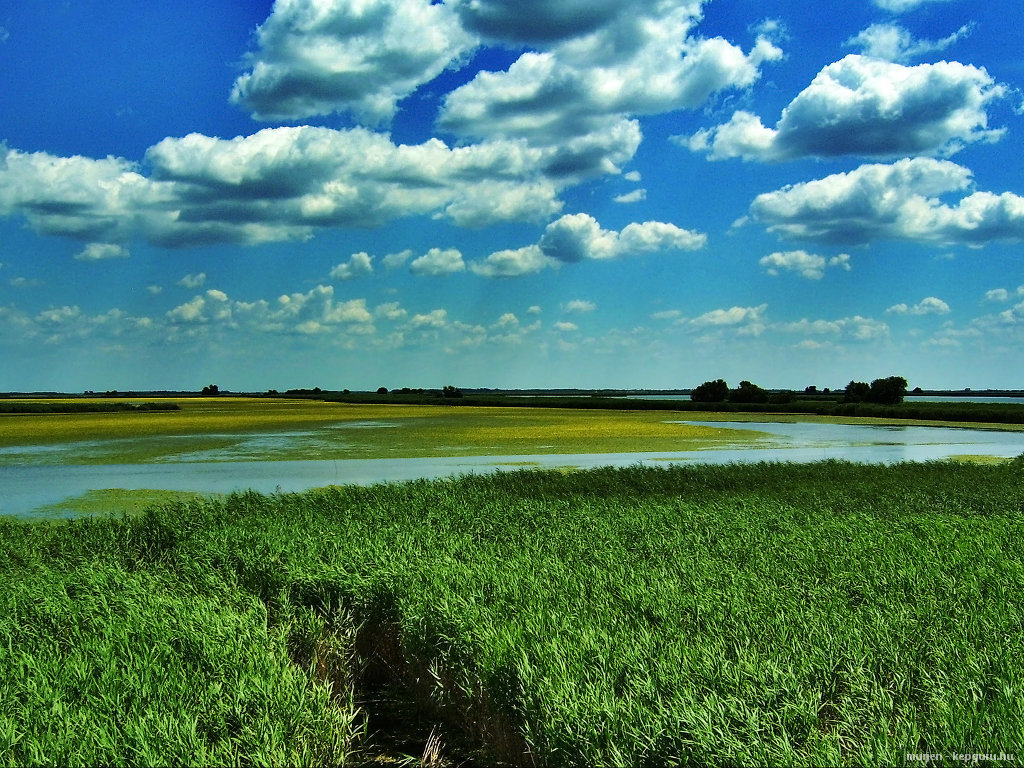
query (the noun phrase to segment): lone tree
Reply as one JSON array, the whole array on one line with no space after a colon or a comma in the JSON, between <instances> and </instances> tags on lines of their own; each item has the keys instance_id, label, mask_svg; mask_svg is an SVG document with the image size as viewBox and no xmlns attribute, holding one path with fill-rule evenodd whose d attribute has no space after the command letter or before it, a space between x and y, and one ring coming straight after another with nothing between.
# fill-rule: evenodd
<instances>
[{"instance_id":1,"label":"lone tree","mask_svg":"<svg viewBox=\"0 0 1024 768\"><path fill-rule=\"evenodd\" d=\"M219 394L219 387L215 384L205 386L200 393L205 396L215 396Z\"/></svg>"},{"instance_id":2,"label":"lone tree","mask_svg":"<svg viewBox=\"0 0 1024 768\"><path fill-rule=\"evenodd\" d=\"M697 402L713 403L716 402L724 402L729 395L729 388L727 383L722 379L711 381L707 381L695 388L691 394L691 400Z\"/></svg>"},{"instance_id":3,"label":"lone tree","mask_svg":"<svg viewBox=\"0 0 1024 768\"><path fill-rule=\"evenodd\" d=\"M883 404L897 404L902 402L906 394L908 383L905 378L898 376L891 376L884 379L876 379L871 382L868 401Z\"/></svg>"}]
</instances>

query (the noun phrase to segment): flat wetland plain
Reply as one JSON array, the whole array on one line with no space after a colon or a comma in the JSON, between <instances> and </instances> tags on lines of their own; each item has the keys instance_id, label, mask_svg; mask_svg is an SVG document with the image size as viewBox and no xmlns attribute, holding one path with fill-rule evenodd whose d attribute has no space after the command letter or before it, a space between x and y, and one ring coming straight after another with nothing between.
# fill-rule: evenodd
<instances>
[{"instance_id":1,"label":"flat wetland plain","mask_svg":"<svg viewBox=\"0 0 1024 768\"><path fill-rule=\"evenodd\" d=\"M861 465L844 462L539 470L264 495L248 492L218 498L149 496L146 511L48 522L0 520L0 765L317 765L416 764L439 765L903 765L915 754L1022 754L1024 722L1024 463L1016 459L992 464L945 462ZM57 445L65 460L127 463L166 460L190 451L206 462L235 457L332 458L678 450L759 442L759 434L673 423L666 412L369 405L183 398L180 411L1 416L0 462L11 463L30 444L44 463ZM118 496L93 495L96 513Z\"/></svg>"},{"instance_id":2,"label":"flat wetland plain","mask_svg":"<svg viewBox=\"0 0 1024 768\"><path fill-rule=\"evenodd\" d=\"M417 457L560 453L608 453L638 451L675 451L734 444L739 440L758 440L757 433L667 423L665 412L411 405L367 405L300 400L229 398L184 398L172 401L182 408L176 411L61 414L0 414L0 464L16 458L15 446L60 446L59 463L130 463L165 460L199 449L209 451L204 461L233 460L239 456L238 445L244 441L245 457L254 460L412 458ZM38 451L34 460L42 462L57 454ZM269 438L260 443L251 441L254 435Z\"/></svg>"}]
</instances>

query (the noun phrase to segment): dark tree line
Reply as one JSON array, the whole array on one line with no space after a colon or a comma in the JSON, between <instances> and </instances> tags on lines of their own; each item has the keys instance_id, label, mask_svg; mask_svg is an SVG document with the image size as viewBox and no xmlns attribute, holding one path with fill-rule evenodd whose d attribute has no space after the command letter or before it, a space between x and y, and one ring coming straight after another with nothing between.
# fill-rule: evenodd
<instances>
[{"instance_id":1,"label":"dark tree line","mask_svg":"<svg viewBox=\"0 0 1024 768\"><path fill-rule=\"evenodd\" d=\"M705 382L694 389L691 395L692 402L715 403L727 402L741 404L779 402L779 394L768 392L750 381L742 380L737 388L731 389L723 378ZM876 379L870 383L851 381L844 390L843 403L872 403L884 405L894 405L902 402L907 392L907 380L897 375L882 379ZM816 388L808 388L804 391L809 394L816 393Z\"/></svg>"}]
</instances>

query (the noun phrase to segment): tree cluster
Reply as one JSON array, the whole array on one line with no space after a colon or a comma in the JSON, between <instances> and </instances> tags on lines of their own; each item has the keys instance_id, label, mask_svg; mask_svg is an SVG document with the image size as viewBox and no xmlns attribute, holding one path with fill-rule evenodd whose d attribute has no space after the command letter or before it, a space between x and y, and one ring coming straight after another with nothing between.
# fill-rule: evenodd
<instances>
[{"instance_id":1,"label":"tree cluster","mask_svg":"<svg viewBox=\"0 0 1024 768\"><path fill-rule=\"evenodd\" d=\"M745 380L740 382L739 386L734 389L730 389L727 383L722 379L707 381L695 388L691 394L691 401L713 403L717 402L750 403L764 403L769 401L769 393L757 385Z\"/></svg>"},{"instance_id":2,"label":"tree cluster","mask_svg":"<svg viewBox=\"0 0 1024 768\"><path fill-rule=\"evenodd\" d=\"M851 381L845 388L843 401L850 403L864 402L888 405L902 403L907 391L908 384L905 378L898 376L892 376L882 379L875 379L870 383Z\"/></svg>"}]
</instances>

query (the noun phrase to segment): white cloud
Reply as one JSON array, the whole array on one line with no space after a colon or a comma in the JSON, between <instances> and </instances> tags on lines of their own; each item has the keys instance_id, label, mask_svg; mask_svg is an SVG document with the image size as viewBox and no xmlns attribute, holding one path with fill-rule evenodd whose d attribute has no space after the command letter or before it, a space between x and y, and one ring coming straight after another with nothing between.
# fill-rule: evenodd
<instances>
[{"instance_id":1,"label":"white cloud","mask_svg":"<svg viewBox=\"0 0 1024 768\"><path fill-rule=\"evenodd\" d=\"M21 276L19 276L9 279L8 283L11 287L18 288L27 288L38 287L44 284L38 279L32 279Z\"/></svg>"},{"instance_id":2,"label":"white cloud","mask_svg":"<svg viewBox=\"0 0 1024 768\"><path fill-rule=\"evenodd\" d=\"M868 27L846 41L845 45L860 48L864 55L889 61L903 63L927 54L944 50L970 33L974 27L970 25L964 25L954 33L939 40L916 40L906 28L894 23L876 23Z\"/></svg>"},{"instance_id":3,"label":"white cloud","mask_svg":"<svg viewBox=\"0 0 1024 768\"><path fill-rule=\"evenodd\" d=\"M373 314L378 317L393 321L402 319L407 315L407 311L397 302L387 302L376 307Z\"/></svg>"},{"instance_id":4,"label":"white cloud","mask_svg":"<svg viewBox=\"0 0 1024 768\"><path fill-rule=\"evenodd\" d=\"M47 324L57 324L78 319L82 313L78 306L69 306L65 306L48 309L38 313L37 319L40 323Z\"/></svg>"},{"instance_id":5,"label":"white cloud","mask_svg":"<svg viewBox=\"0 0 1024 768\"><path fill-rule=\"evenodd\" d=\"M235 81L230 100L250 110L258 120L291 120L339 112L351 112L372 125L392 119L398 101L466 55L476 44L475 37L463 30L449 5L422 0L277 0L269 18L257 29L256 40L259 49L248 57L249 70Z\"/></svg>"},{"instance_id":6,"label":"white cloud","mask_svg":"<svg viewBox=\"0 0 1024 768\"><path fill-rule=\"evenodd\" d=\"M823 278L826 267L838 267L849 271L849 254L841 254L827 259L822 256L801 250L774 252L760 259L759 263L769 275L777 276L783 271L794 272L805 278L816 280Z\"/></svg>"},{"instance_id":7,"label":"white cloud","mask_svg":"<svg viewBox=\"0 0 1024 768\"><path fill-rule=\"evenodd\" d=\"M668 3L622 2L528 3L537 9L524 13L522 2L466 2L459 3L460 14L470 23L487 26L487 34L511 40L535 39L537 31L544 30L543 41L534 40L540 50L527 51L504 72L484 72L446 96L438 122L443 128L467 137L525 137L537 145L560 144L574 137L601 136L625 116L651 114L701 106L711 94L730 88L746 88L759 78L761 63L781 58L781 51L761 37L749 54L721 38L701 39L690 34L702 15L701 2Z\"/></svg>"},{"instance_id":8,"label":"white cloud","mask_svg":"<svg viewBox=\"0 0 1024 768\"><path fill-rule=\"evenodd\" d=\"M902 303L889 307L885 312L889 314L908 315L942 315L949 314L951 310L946 302L936 297L927 297L918 303L912 306Z\"/></svg>"},{"instance_id":9,"label":"white cloud","mask_svg":"<svg viewBox=\"0 0 1024 768\"><path fill-rule=\"evenodd\" d=\"M696 250L706 245L706 236L698 232L682 229L670 223L652 221L629 224L619 232L603 229L594 218L587 214L580 213L566 215L548 225L539 243L540 250L548 257L570 263L587 259L604 260L663 250Z\"/></svg>"},{"instance_id":10,"label":"white cloud","mask_svg":"<svg viewBox=\"0 0 1024 768\"><path fill-rule=\"evenodd\" d=\"M410 322L411 327L415 329L422 329L424 328L437 329L443 328L448 325L447 311L443 309L435 309L428 313L414 315Z\"/></svg>"},{"instance_id":11,"label":"white cloud","mask_svg":"<svg viewBox=\"0 0 1024 768\"><path fill-rule=\"evenodd\" d=\"M415 253L410 249L406 249L400 252L390 253L384 256L382 260L385 267L389 270L399 268L405 264Z\"/></svg>"},{"instance_id":12,"label":"white cloud","mask_svg":"<svg viewBox=\"0 0 1024 768\"><path fill-rule=\"evenodd\" d=\"M472 262L469 267L473 273L488 277L515 277L538 272L558 263L544 254L538 245L531 245L522 248L501 250L493 253L483 260Z\"/></svg>"},{"instance_id":13,"label":"white cloud","mask_svg":"<svg viewBox=\"0 0 1024 768\"><path fill-rule=\"evenodd\" d=\"M728 309L716 309L703 314L690 321L693 326L733 326L742 324L759 323L767 307L767 303L754 307L745 307L735 306Z\"/></svg>"},{"instance_id":14,"label":"white cloud","mask_svg":"<svg viewBox=\"0 0 1024 768\"><path fill-rule=\"evenodd\" d=\"M272 128L227 140L196 134L163 140L146 151L145 161L152 175L143 177L136 165L122 159L61 158L45 153L25 153L0 146L0 215L23 214L35 231L96 243L125 243L137 237L167 248L227 242L243 244L306 239L324 228L378 226L397 218L421 215L445 217L462 226L480 227L502 221L543 221L560 212L559 189L580 180L572 171L595 164L596 172L606 172L604 143L617 141L603 138L558 147L530 148L522 141L493 141L453 148L434 138L418 145L395 145L388 136L359 128L344 130L303 126ZM627 125L633 141L639 143L639 128Z\"/></svg>"},{"instance_id":15,"label":"white cloud","mask_svg":"<svg viewBox=\"0 0 1024 768\"><path fill-rule=\"evenodd\" d=\"M41 152L25 153L9 149L0 142L0 215L23 214L34 229L43 234L64 236L88 242L124 242L140 222L139 207L156 206L158 201L148 180L137 172L134 164L119 158L91 159L78 156L60 157ZM153 209L152 217L153 224L168 216Z\"/></svg>"},{"instance_id":16,"label":"white cloud","mask_svg":"<svg viewBox=\"0 0 1024 768\"><path fill-rule=\"evenodd\" d=\"M316 227L378 225L395 217L443 212L459 224L479 226L499 221L547 218L559 209L556 186L541 174L552 153L528 148L521 142L490 142L452 149L436 138L417 145L395 145L389 137L362 129L340 130L304 126L293 128L268 128L249 136L226 141L195 134L179 139L165 139L146 152L157 179L175 182L181 205L190 220L211 220L237 226L238 222L266 221L267 232L256 231L266 239L306 236Z\"/></svg>"},{"instance_id":17,"label":"white cloud","mask_svg":"<svg viewBox=\"0 0 1024 768\"><path fill-rule=\"evenodd\" d=\"M195 289L203 286L205 283L207 275L203 272L193 274L187 274L178 281L178 285L191 289Z\"/></svg>"},{"instance_id":18,"label":"white cloud","mask_svg":"<svg viewBox=\"0 0 1024 768\"><path fill-rule=\"evenodd\" d=\"M1024 238L1024 197L1009 193L997 194L979 191L964 196L954 206L941 202L938 197L964 191L971 186L971 171L949 161L926 158L903 159L890 165L876 164L863 165L852 171L790 186L757 196L751 206L751 213L771 231L793 238L831 242L864 243L884 239L977 245L999 240L1018 240Z\"/></svg>"},{"instance_id":19,"label":"white cloud","mask_svg":"<svg viewBox=\"0 0 1024 768\"><path fill-rule=\"evenodd\" d=\"M199 295L167 312L166 318L173 323L191 324L196 323L209 323L215 321L231 321L231 308L227 298L223 292L215 290L208 290L205 294Z\"/></svg>"},{"instance_id":20,"label":"white cloud","mask_svg":"<svg viewBox=\"0 0 1024 768\"><path fill-rule=\"evenodd\" d=\"M466 266L461 253L456 249L449 249L431 248L426 254L414 260L410 265L410 271L416 275L441 276L465 271Z\"/></svg>"},{"instance_id":21,"label":"white cloud","mask_svg":"<svg viewBox=\"0 0 1024 768\"><path fill-rule=\"evenodd\" d=\"M916 8L929 2L947 2L950 0L873 0L874 4L881 9L894 13L904 13L916 9Z\"/></svg>"},{"instance_id":22,"label":"white cloud","mask_svg":"<svg viewBox=\"0 0 1024 768\"><path fill-rule=\"evenodd\" d=\"M553 324L553 329L562 332L570 332L578 330L578 326L572 322L564 321L560 321Z\"/></svg>"},{"instance_id":23,"label":"white cloud","mask_svg":"<svg viewBox=\"0 0 1024 768\"><path fill-rule=\"evenodd\" d=\"M81 261L93 261L128 258L130 254L129 250L124 246L110 243L89 243L83 250L75 255L74 258Z\"/></svg>"},{"instance_id":24,"label":"white cloud","mask_svg":"<svg viewBox=\"0 0 1024 768\"><path fill-rule=\"evenodd\" d=\"M886 323L855 314L855 316L832 320L809 320L805 318L795 322L773 324L770 329L774 332L787 333L808 337L828 337L836 341L845 340L864 342L879 340L888 337L890 330ZM809 348L817 348L805 343L800 345Z\"/></svg>"},{"instance_id":25,"label":"white cloud","mask_svg":"<svg viewBox=\"0 0 1024 768\"><path fill-rule=\"evenodd\" d=\"M170 326L207 332L226 329L263 333L279 333L308 335L326 333L343 329L349 333L364 334L371 333L373 316L366 307L365 299L335 300L333 286L319 285L305 293L283 294L272 302L264 300L245 302L233 300L223 291L211 289L168 311L165 316Z\"/></svg>"},{"instance_id":26,"label":"white cloud","mask_svg":"<svg viewBox=\"0 0 1024 768\"><path fill-rule=\"evenodd\" d=\"M1024 296L1024 285L1020 285L1013 292L1004 288L1000 288L987 291L985 295L985 300L989 302L1002 302L1010 300L1011 297L1018 296Z\"/></svg>"},{"instance_id":27,"label":"white cloud","mask_svg":"<svg viewBox=\"0 0 1024 768\"><path fill-rule=\"evenodd\" d=\"M643 9L643 3L638 0L561 0L554 2L547 0L454 0L453 5L466 28L489 39L514 44L531 43L537 45L549 44L587 35L610 25L622 23L638 8ZM698 7L691 12L699 12Z\"/></svg>"},{"instance_id":28,"label":"white cloud","mask_svg":"<svg viewBox=\"0 0 1024 768\"><path fill-rule=\"evenodd\" d=\"M619 195L613 198L615 203L627 204L642 201L646 199L647 195L646 189L640 188L630 192Z\"/></svg>"},{"instance_id":29,"label":"white cloud","mask_svg":"<svg viewBox=\"0 0 1024 768\"><path fill-rule=\"evenodd\" d=\"M568 301L562 305L562 310L567 313L574 314L582 314L594 311L597 307L596 303L588 300L577 299Z\"/></svg>"},{"instance_id":30,"label":"white cloud","mask_svg":"<svg viewBox=\"0 0 1024 768\"><path fill-rule=\"evenodd\" d=\"M351 255L349 261L335 266L330 273L331 278L339 280L350 280L369 275L373 273L372 261L372 257L365 252L359 252Z\"/></svg>"},{"instance_id":31,"label":"white cloud","mask_svg":"<svg viewBox=\"0 0 1024 768\"><path fill-rule=\"evenodd\" d=\"M910 67L860 55L850 55L820 71L809 86L784 109L775 129L764 126L759 116L738 110L727 123L677 140L694 151L706 152L711 159L742 158L747 160L776 161L808 156L829 157L849 155L888 157L907 155L950 155L972 142L997 140L1005 131L988 129L986 106L1007 93L1005 86L996 84L986 70L955 62L941 62Z\"/></svg>"},{"instance_id":32,"label":"white cloud","mask_svg":"<svg viewBox=\"0 0 1024 768\"><path fill-rule=\"evenodd\" d=\"M679 310L672 309L674 310L664 310L652 313L650 318L657 320L679 320L683 318L683 313Z\"/></svg>"}]
</instances>

